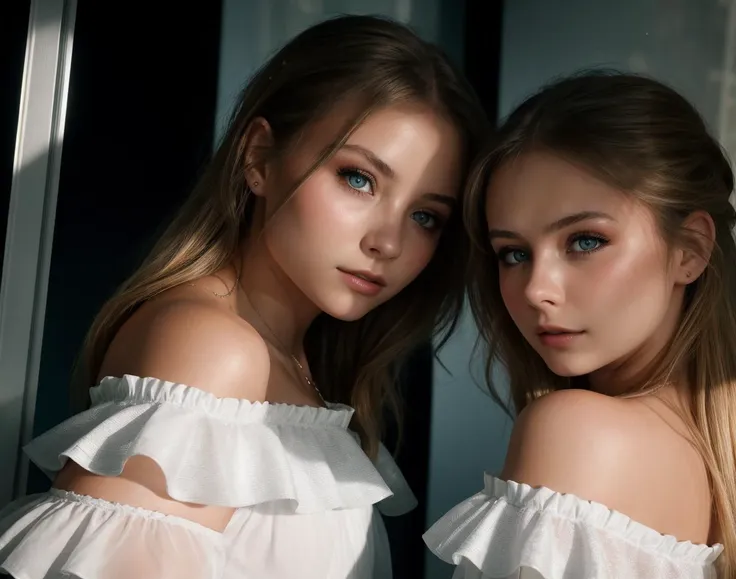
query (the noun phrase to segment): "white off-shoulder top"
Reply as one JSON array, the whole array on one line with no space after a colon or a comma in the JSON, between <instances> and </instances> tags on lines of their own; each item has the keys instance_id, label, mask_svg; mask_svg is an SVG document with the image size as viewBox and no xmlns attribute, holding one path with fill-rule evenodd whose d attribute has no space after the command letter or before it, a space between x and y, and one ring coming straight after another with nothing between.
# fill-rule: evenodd
<instances>
[{"instance_id":1,"label":"white off-shoulder top","mask_svg":"<svg viewBox=\"0 0 736 579\"><path fill-rule=\"evenodd\" d=\"M385 579L391 577L390 555L386 532L378 512L396 516L414 508L416 500L387 450L383 446L375 464L362 451L357 436L347 428L354 409L333 403L324 408L265 403L218 397L186 385L127 375L121 378L107 378L91 390L92 406L31 442L25 449L31 460L52 478L70 459L94 474L119 476L128 457L143 455L155 461L164 473L168 494L178 501L235 508L235 514L222 534L185 519L54 489L15 502L0 512L0 569L18 579L117 579L140 578L173 579Z\"/></svg>"},{"instance_id":2,"label":"white off-shoulder top","mask_svg":"<svg viewBox=\"0 0 736 579\"><path fill-rule=\"evenodd\" d=\"M545 487L533 488L528 485L499 479L486 474L484 490L451 509L425 533L424 540L432 552L446 562L456 565L453 579L716 579L714 563L724 548L720 545L706 546L684 541L665 535L601 504L585 500L570 494L562 494Z\"/></svg>"}]
</instances>

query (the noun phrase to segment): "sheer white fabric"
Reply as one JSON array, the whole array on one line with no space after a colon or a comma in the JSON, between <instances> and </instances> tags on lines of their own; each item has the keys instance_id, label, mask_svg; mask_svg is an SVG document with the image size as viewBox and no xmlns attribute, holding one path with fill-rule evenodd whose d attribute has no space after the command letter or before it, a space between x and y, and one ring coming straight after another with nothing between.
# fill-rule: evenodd
<instances>
[{"instance_id":1,"label":"sheer white fabric","mask_svg":"<svg viewBox=\"0 0 736 579\"><path fill-rule=\"evenodd\" d=\"M559 493L544 487L536 488L486 475L484 490L456 506L432 526L423 537L431 551L446 562L457 565L453 579L712 579L716 576L714 562L723 550L721 545L709 546L677 541L674 537L663 535L601 504L583 500L573 495Z\"/></svg>"},{"instance_id":2,"label":"sheer white fabric","mask_svg":"<svg viewBox=\"0 0 736 579\"><path fill-rule=\"evenodd\" d=\"M179 501L236 508L235 514L222 534L183 519L57 490L23 499L0 512L0 568L18 579L47 579L66 577L81 579L124 579L135 577L218 579L282 578L321 579L383 579L391 576L387 536L378 512L385 499L387 514L404 514L417 503L389 453L383 447L374 465L363 452L348 426L353 410L343 405L317 408L218 398L198 389L153 378L108 378L91 390L92 407L33 441L25 450L33 461L51 477L70 459L93 473L111 476L119 475L128 457L140 455L153 459L165 474L168 494Z\"/></svg>"},{"instance_id":3,"label":"sheer white fabric","mask_svg":"<svg viewBox=\"0 0 736 579\"><path fill-rule=\"evenodd\" d=\"M47 494L26 498L0 519L0 569L20 579L55 578L59 577L121 579L144 577L167 579L196 579L223 576L226 558L221 534L186 520L56 490Z\"/></svg>"}]
</instances>

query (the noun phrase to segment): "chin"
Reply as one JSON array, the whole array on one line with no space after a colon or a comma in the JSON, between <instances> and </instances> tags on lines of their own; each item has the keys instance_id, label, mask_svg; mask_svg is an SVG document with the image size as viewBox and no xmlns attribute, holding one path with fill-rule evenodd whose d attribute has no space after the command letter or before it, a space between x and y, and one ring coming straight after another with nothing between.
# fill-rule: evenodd
<instances>
[{"instance_id":1,"label":"chin","mask_svg":"<svg viewBox=\"0 0 736 579\"><path fill-rule=\"evenodd\" d=\"M394 296L385 297L379 294L378 296L365 296L359 295L351 291L336 291L325 295L317 296L312 300L322 312L329 316L345 322L353 322L361 319Z\"/></svg>"},{"instance_id":2,"label":"chin","mask_svg":"<svg viewBox=\"0 0 736 579\"><path fill-rule=\"evenodd\" d=\"M358 314L349 313L338 315L329 314L329 315L344 322L354 322L358 321L364 317L368 312L362 312Z\"/></svg>"},{"instance_id":3,"label":"chin","mask_svg":"<svg viewBox=\"0 0 736 579\"><path fill-rule=\"evenodd\" d=\"M561 377L568 378L573 378L589 374L600 367L579 359L568 359L548 356L543 358L545 363L551 372Z\"/></svg>"},{"instance_id":4,"label":"chin","mask_svg":"<svg viewBox=\"0 0 736 579\"><path fill-rule=\"evenodd\" d=\"M359 320L365 316L368 312L364 309L359 310L353 309L342 309L332 307L334 308L323 308L321 312L331 317L344 322L354 322Z\"/></svg>"},{"instance_id":5,"label":"chin","mask_svg":"<svg viewBox=\"0 0 736 579\"><path fill-rule=\"evenodd\" d=\"M351 322L358 321L371 311L372 308L366 307L364 304L362 307L354 303L344 303L346 304L335 303L335 300L332 300L327 303L318 304L318 306L324 314L344 322Z\"/></svg>"}]
</instances>

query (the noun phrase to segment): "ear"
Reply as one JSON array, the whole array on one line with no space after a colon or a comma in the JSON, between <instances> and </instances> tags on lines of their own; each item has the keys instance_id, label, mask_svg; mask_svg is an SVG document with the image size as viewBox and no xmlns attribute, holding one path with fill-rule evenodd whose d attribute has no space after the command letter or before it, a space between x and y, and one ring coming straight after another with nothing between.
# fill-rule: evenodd
<instances>
[{"instance_id":1,"label":"ear","mask_svg":"<svg viewBox=\"0 0 736 579\"><path fill-rule=\"evenodd\" d=\"M676 282L685 285L690 284L700 277L708 264L715 244L715 226L711 215L704 211L696 211L689 215L683 223L686 237L681 248L677 251L676 276Z\"/></svg>"},{"instance_id":2,"label":"ear","mask_svg":"<svg viewBox=\"0 0 736 579\"><path fill-rule=\"evenodd\" d=\"M256 117L245 130L243 151L246 170L245 178L249 188L255 195L260 196L264 195L266 181L269 176L269 153L274 145L274 140L272 130L267 120L262 117Z\"/></svg>"}]
</instances>

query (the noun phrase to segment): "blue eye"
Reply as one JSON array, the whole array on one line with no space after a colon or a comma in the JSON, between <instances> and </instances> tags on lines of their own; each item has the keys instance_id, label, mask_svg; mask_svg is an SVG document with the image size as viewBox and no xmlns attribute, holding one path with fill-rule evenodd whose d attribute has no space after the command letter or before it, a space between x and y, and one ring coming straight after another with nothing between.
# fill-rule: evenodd
<instances>
[{"instance_id":1,"label":"blue eye","mask_svg":"<svg viewBox=\"0 0 736 579\"><path fill-rule=\"evenodd\" d=\"M364 187L368 184L368 180L363 176L358 174L348 176L348 182L353 188L360 189Z\"/></svg>"},{"instance_id":2,"label":"blue eye","mask_svg":"<svg viewBox=\"0 0 736 579\"><path fill-rule=\"evenodd\" d=\"M529 253L526 251L518 249L507 249L499 252L499 257L501 261L508 265L517 265L521 263L529 260Z\"/></svg>"},{"instance_id":3,"label":"blue eye","mask_svg":"<svg viewBox=\"0 0 736 579\"><path fill-rule=\"evenodd\" d=\"M428 229L434 229L438 227L437 219L435 215L425 211L417 211L412 214L412 218L422 227Z\"/></svg>"},{"instance_id":4,"label":"blue eye","mask_svg":"<svg viewBox=\"0 0 736 579\"><path fill-rule=\"evenodd\" d=\"M355 169L342 169L338 171L338 175L345 181L350 188L363 193L372 193L373 187L373 183L370 177Z\"/></svg>"},{"instance_id":5,"label":"blue eye","mask_svg":"<svg viewBox=\"0 0 736 579\"><path fill-rule=\"evenodd\" d=\"M607 241L599 237L588 235L581 235L573 240L571 247L571 251L579 253L586 253L595 251L602 248Z\"/></svg>"}]
</instances>

